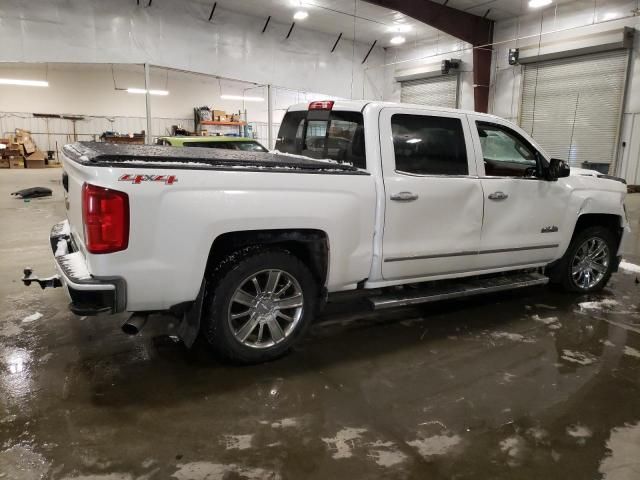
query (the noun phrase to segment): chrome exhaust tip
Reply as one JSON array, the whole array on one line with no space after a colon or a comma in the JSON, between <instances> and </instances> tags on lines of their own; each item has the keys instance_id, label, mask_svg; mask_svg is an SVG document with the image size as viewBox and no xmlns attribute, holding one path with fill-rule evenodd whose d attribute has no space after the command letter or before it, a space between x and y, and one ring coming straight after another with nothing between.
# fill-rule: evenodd
<instances>
[{"instance_id":1,"label":"chrome exhaust tip","mask_svg":"<svg viewBox=\"0 0 640 480\"><path fill-rule=\"evenodd\" d=\"M134 314L122 325L122 331L126 334L131 335L135 335L139 333L145 325L147 321L148 315L144 314Z\"/></svg>"}]
</instances>

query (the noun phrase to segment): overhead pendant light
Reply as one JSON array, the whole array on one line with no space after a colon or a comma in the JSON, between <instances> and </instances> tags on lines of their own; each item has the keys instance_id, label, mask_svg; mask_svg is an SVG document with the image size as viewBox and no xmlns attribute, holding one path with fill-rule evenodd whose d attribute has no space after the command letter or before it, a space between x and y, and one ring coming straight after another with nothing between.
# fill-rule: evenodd
<instances>
[{"instance_id":1,"label":"overhead pendant light","mask_svg":"<svg viewBox=\"0 0 640 480\"><path fill-rule=\"evenodd\" d=\"M390 39L390 43L393 45L399 45L404 43L405 41L405 37L401 36L396 36Z\"/></svg>"},{"instance_id":2,"label":"overhead pendant light","mask_svg":"<svg viewBox=\"0 0 640 480\"><path fill-rule=\"evenodd\" d=\"M295 12L293 16L294 20L303 20L307 18L308 16L308 12L301 10L296 12Z\"/></svg>"},{"instance_id":3,"label":"overhead pendant light","mask_svg":"<svg viewBox=\"0 0 640 480\"><path fill-rule=\"evenodd\" d=\"M44 87L48 87L49 85L47 81L31 80L10 79L0 78L0 85L10 85L23 86Z\"/></svg>"},{"instance_id":4,"label":"overhead pendant light","mask_svg":"<svg viewBox=\"0 0 640 480\"><path fill-rule=\"evenodd\" d=\"M136 88L127 88L127 92L129 93L136 94L146 94L147 90L146 89ZM165 96L169 94L169 91L163 90L155 90L151 89L148 94L152 95Z\"/></svg>"},{"instance_id":5,"label":"overhead pendant light","mask_svg":"<svg viewBox=\"0 0 640 480\"><path fill-rule=\"evenodd\" d=\"M538 8L546 6L551 4L553 0L530 0L529 3L529 7L532 8Z\"/></svg>"}]
</instances>

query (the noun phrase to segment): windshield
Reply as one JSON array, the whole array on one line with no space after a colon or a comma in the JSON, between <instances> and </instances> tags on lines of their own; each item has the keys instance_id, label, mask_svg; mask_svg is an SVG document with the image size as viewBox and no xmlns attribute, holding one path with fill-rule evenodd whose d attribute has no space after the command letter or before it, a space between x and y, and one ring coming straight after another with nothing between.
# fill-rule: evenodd
<instances>
[{"instance_id":1,"label":"windshield","mask_svg":"<svg viewBox=\"0 0 640 480\"><path fill-rule=\"evenodd\" d=\"M327 119L307 119L308 111L293 111L287 112L281 124L276 144L276 150L287 153L297 154L318 159L329 159L349 163L359 168L366 168L363 117L360 112L333 111L329 114Z\"/></svg>"}]
</instances>

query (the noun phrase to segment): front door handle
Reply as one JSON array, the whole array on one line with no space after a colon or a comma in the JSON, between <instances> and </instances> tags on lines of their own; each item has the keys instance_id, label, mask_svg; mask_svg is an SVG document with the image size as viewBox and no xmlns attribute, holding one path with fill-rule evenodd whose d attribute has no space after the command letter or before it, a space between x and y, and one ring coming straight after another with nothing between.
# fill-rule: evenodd
<instances>
[{"instance_id":1,"label":"front door handle","mask_svg":"<svg viewBox=\"0 0 640 480\"><path fill-rule=\"evenodd\" d=\"M404 191L406 192L402 192L395 194L390 195L390 199L394 201L407 202L413 201L418 199L418 195L411 192L408 192Z\"/></svg>"},{"instance_id":2,"label":"front door handle","mask_svg":"<svg viewBox=\"0 0 640 480\"><path fill-rule=\"evenodd\" d=\"M504 194L506 193L500 191L489 194L488 197L489 199L498 201L500 200L504 200L508 198L508 194Z\"/></svg>"}]
</instances>

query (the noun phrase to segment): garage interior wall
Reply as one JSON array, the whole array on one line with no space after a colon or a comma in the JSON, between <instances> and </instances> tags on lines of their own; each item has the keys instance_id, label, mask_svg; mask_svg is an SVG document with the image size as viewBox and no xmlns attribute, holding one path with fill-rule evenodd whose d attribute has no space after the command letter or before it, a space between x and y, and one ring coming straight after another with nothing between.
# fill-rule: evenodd
<instances>
[{"instance_id":1,"label":"garage interior wall","mask_svg":"<svg viewBox=\"0 0 640 480\"><path fill-rule=\"evenodd\" d=\"M343 38L333 53L334 36L307 29L300 23L286 39L290 25L272 21L263 34L264 19L241 14L219 6L211 22L207 21L212 5L194 0L175 2L157 2L147 8L128 1L75 0L60 2L38 0L30 3L6 2L0 8L0 63L1 74L9 78L19 78L48 79L50 87L41 89L0 85L0 132L7 132L16 127L42 132L53 131L62 135L35 136L36 142L43 141L39 148L54 149L56 139L63 144L74 129L86 137L111 130L129 133L146 129L144 95L128 94L118 88L144 88L143 62L152 65L151 87L171 91L167 97L152 96L152 135L166 135L171 125L178 123L188 129L193 122L193 106L208 105L230 112L247 109L247 120L253 123L259 139L267 143L267 105L265 88L259 105L219 99L221 94L241 95L249 86L273 84L275 132L286 107L295 102L327 98L363 98L382 99L383 79L367 74L362 59L372 45ZM85 116L91 119L75 122L32 119L30 113L47 113ZM372 48L368 62L379 64L384 60L384 49Z\"/></svg>"},{"instance_id":2,"label":"garage interior wall","mask_svg":"<svg viewBox=\"0 0 640 480\"><path fill-rule=\"evenodd\" d=\"M383 92L384 100L398 102L402 101L402 82L397 81L395 77L402 71L436 65L446 59L457 59L461 61L457 72L458 82L458 108L473 110L474 106L473 91L472 54L471 45L456 38L441 32L436 32L433 37L417 41L411 39L411 33L407 34L407 42L404 46L387 48L383 65L371 64L367 70L368 76L374 76L382 77L384 81Z\"/></svg>"},{"instance_id":3,"label":"garage interior wall","mask_svg":"<svg viewBox=\"0 0 640 480\"><path fill-rule=\"evenodd\" d=\"M4 20L0 29L0 62L40 63L47 62L149 64L234 79L350 98L381 98L382 80L365 74L365 65L383 63L384 51L380 46L373 49L366 64L360 63L372 45L343 38L332 54L331 49L336 40L335 36L307 29L300 21L287 39L287 33L291 25L272 20L263 34L265 19L234 12L219 4L212 19L208 21L212 3L195 0L154 2L150 7L137 6L134 0L83 0L55 1L35 0L31 2L2 2L0 16Z\"/></svg>"},{"instance_id":4,"label":"garage interior wall","mask_svg":"<svg viewBox=\"0 0 640 480\"><path fill-rule=\"evenodd\" d=\"M636 0L583 0L532 11L526 15L496 22L494 32L494 43L489 108L489 112L517 123L521 119L523 65L510 66L508 62L508 48L517 48L523 45L539 44L543 47L551 45L557 52L565 51L570 58L570 51L576 49L582 41L603 31L627 27L634 28L636 32L629 62L629 73L624 96L622 120L617 149L615 174L625 178L629 184L640 184L640 31L640 16L634 16L632 12L638 5ZM439 34L433 38L418 42L412 42L409 34L406 45L387 49L383 65L368 68L371 72L384 71L384 99L390 101L401 101L401 85L394 78L397 71L409 68L417 68L449 58L462 58L460 73L459 108L473 110L473 86L471 46L445 34ZM553 38L553 32L564 32L561 39Z\"/></svg>"},{"instance_id":5,"label":"garage interior wall","mask_svg":"<svg viewBox=\"0 0 640 480\"><path fill-rule=\"evenodd\" d=\"M638 119L640 112L640 26L640 17L631 14L638 2L625 0L621 1L590 1L576 2L547 9L512 19L496 22L494 34L494 48L489 108L492 113L517 123L528 116L522 112L525 70L531 66L508 64L508 52L510 48L536 45L559 52L567 61L578 56L572 53L580 44L601 36L603 32L629 27L635 29L633 48L627 53L629 62L622 110L620 131L614 144L600 145L598 154L605 160L611 151L616 152L611 173L626 179L628 184L640 185L640 127ZM555 155L554 145L546 145L542 138L541 145ZM571 159L570 150L559 158ZM598 160L594 157L587 160Z\"/></svg>"},{"instance_id":6,"label":"garage interior wall","mask_svg":"<svg viewBox=\"0 0 640 480\"><path fill-rule=\"evenodd\" d=\"M30 130L37 146L43 150L55 150L68 142L96 140L105 130L129 134L147 129L144 95L127 93L126 88L144 88L144 69L142 65L104 64L50 64L0 64L0 78L25 78L49 81L49 87L39 88L2 85L0 89L0 136L5 136L19 128ZM267 128L267 98L266 87L249 83L157 67L151 67L151 88L169 91L167 96L151 96L152 137L170 135L172 124L190 130L194 128L193 107L206 105L230 113L244 112L258 140L266 145L268 137ZM274 111L274 135L288 105L313 99L321 100L328 97L322 94L274 87L272 92ZM243 95L263 98L263 102L246 102L222 99L220 95ZM35 117L33 113L82 117L77 120Z\"/></svg>"}]
</instances>

